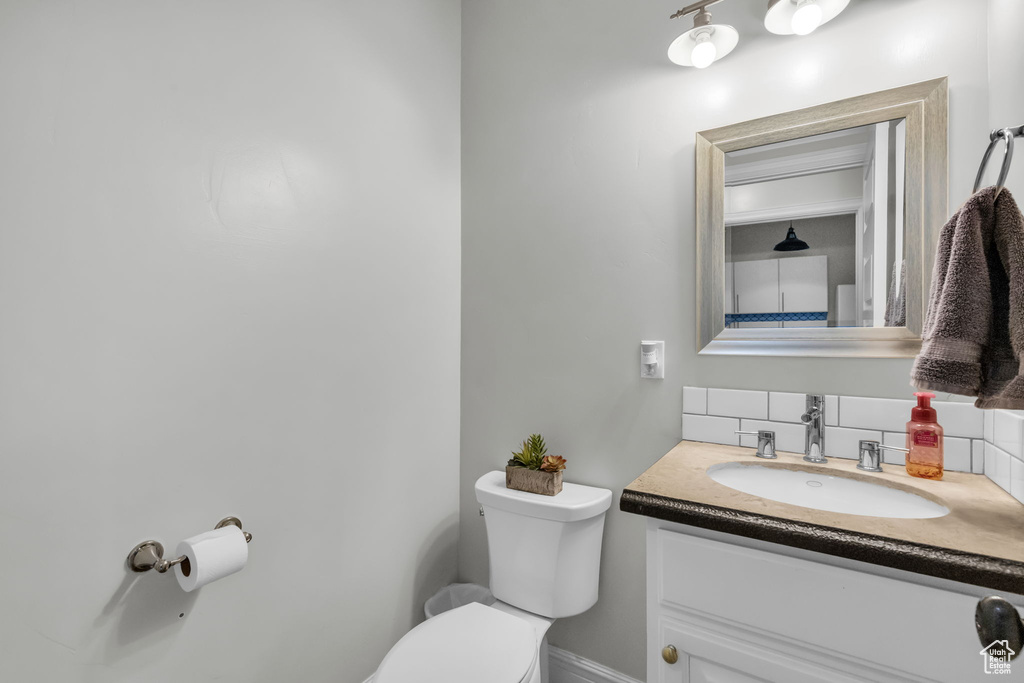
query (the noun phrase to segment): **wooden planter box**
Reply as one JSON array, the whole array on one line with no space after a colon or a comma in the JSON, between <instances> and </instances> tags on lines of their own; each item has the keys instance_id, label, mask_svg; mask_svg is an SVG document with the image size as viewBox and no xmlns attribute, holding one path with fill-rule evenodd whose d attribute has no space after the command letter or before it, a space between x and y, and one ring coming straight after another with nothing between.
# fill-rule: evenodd
<instances>
[{"instance_id":1,"label":"wooden planter box","mask_svg":"<svg viewBox=\"0 0 1024 683\"><path fill-rule=\"evenodd\" d=\"M538 494L552 496L557 495L562 489L562 470L554 473L518 467L506 466L506 487L512 489Z\"/></svg>"}]
</instances>

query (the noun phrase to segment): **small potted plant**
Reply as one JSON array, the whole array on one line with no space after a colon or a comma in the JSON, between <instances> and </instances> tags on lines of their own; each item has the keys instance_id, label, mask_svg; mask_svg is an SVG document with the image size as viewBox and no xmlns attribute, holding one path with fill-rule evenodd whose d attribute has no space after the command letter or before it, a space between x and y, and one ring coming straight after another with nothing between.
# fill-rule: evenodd
<instances>
[{"instance_id":1,"label":"small potted plant","mask_svg":"<svg viewBox=\"0 0 1024 683\"><path fill-rule=\"evenodd\" d=\"M508 461L506 468L506 484L507 488L545 495L554 496L562 490L562 472L565 468L566 459L561 456L547 454L547 447L541 434L533 434L522 443L521 450L512 452L513 457Z\"/></svg>"}]
</instances>

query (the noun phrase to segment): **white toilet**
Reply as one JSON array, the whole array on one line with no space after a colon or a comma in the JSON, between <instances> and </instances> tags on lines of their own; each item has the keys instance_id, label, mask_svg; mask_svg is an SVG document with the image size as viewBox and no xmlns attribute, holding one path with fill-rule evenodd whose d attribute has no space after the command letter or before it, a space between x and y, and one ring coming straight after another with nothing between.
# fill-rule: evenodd
<instances>
[{"instance_id":1,"label":"white toilet","mask_svg":"<svg viewBox=\"0 0 1024 683\"><path fill-rule=\"evenodd\" d=\"M372 681L376 683L543 683L546 675L546 631L556 618L580 614L596 604L604 520L613 495L609 490L567 483L560 494L550 497L505 488L505 472L497 471L484 475L475 484L477 499L484 510L490 558L490 589L498 601L491 605L473 603L447 611L413 628L386 655Z\"/></svg>"}]
</instances>

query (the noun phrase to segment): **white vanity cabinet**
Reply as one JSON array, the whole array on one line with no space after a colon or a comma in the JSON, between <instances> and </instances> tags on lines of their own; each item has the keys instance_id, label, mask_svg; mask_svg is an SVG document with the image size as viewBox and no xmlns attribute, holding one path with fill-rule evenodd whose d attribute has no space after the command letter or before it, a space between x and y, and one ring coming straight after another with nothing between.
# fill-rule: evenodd
<instances>
[{"instance_id":1,"label":"white vanity cabinet","mask_svg":"<svg viewBox=\"0 0 1024 683\"><path fill-rule=\"evenodd\" d=\"M974 613L979 598L1000 592L969 586L916 575L652 519L647 532L648 683L826 683L938 681L952 683L989 682L974 625ZM1004 680L1024 680L1024 658L1012 663L1021 669ZM679 659L669 664L662 652L670 645ZM1002 594L1019 605L1021 597Z\"/></svg>"}]
</instances>

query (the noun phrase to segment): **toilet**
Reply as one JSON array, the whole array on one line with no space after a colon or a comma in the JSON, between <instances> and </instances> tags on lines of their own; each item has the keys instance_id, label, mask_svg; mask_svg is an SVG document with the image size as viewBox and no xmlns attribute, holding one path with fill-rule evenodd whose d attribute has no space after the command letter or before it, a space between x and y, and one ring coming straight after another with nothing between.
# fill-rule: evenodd
<instances>
[{"instance_id":1,"label":"toilet","mask_svg":"<svg viewBox=\"0 0 1024 683\"><path fill-rule=\"evenodd\" d=\"M557 496L544 496L505 488L505 472L495 471L480 477L474 488L485 517L490 563L490 589L497 601L492 604L471 603L437 615L410 630L385 656L371 683L546 683L546 632L555 619L580 614L596 604L604 521L613 494L608 490L566 482Z\"/></svg>"}]
</instances>

